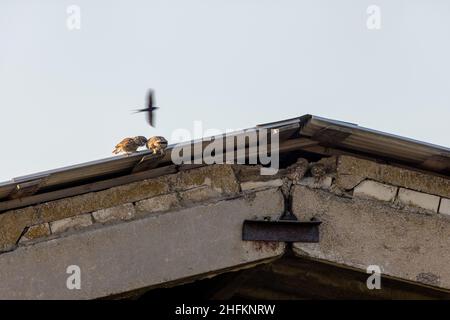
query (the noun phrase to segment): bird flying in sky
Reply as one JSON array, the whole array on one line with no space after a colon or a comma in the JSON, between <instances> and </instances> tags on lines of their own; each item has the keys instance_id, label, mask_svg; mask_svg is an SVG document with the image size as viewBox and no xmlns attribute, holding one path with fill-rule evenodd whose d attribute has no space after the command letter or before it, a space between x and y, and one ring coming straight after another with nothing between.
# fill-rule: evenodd
<instances>
[{"instance_id":1,"label":"bird flying in sky","mask_svg":"<svg viewBox=\"0 0 450 320\"><path fill-rule=\"evenodd\" d=\"M154 91L151 89L150 89L148 94L147 103L147 107L143 109L141 109L135 110L135 113L143 112L147 112L147 119L150 126L154 127L155 125L155 119L154 110L159 109L159 107L155 107L154 104Z\"/></svg>"}]
</instances>

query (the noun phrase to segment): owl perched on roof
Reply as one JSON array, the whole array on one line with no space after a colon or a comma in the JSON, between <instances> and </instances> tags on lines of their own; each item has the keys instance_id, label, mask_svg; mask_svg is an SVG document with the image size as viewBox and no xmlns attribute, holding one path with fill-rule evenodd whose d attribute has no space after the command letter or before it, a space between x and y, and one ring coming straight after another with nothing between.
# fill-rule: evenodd
<instances>
[{"instance_id":1,"label":"owl perched on roof","mask_svg":"<svg viewBox=\"0 0 450 320\"><path fill-rule=\"evenodd\" d=\"M164 137L160 136L154 136L150 138L149 138L146 144L147 148L150 150L152 150L153 154L158 154L156 153L164 154L164 149L168 146L168 142Z\"/></svg>"},{"instance_id":2,"label":"owl perched on roof","mask_svg":"<svg viewBox=\"0 0 450 320\"><path fill-rule=\"evenodd\" d=\"M136 152L139 147L144 146L146 145L147 141L147 139L143 136L135 136L137 137L130 138L126 138L124 139L116 145L114 150L113 151L114 154L119 154L117 153L123 152L127 154L127 155L131 153Z\"/></svg>"}]
</instances>

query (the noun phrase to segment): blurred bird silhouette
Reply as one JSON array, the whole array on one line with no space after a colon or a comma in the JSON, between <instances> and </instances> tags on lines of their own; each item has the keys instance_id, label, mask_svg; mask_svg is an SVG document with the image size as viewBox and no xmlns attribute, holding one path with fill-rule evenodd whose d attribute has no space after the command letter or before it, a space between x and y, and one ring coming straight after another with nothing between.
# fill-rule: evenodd
<instances>
[{"instance_id":1,"label":"blurred bird silhouette","mask_svg":"<svg viewBox=\"0 0 450 320\"><path fill-rule=\"evenodd\" d=\"M154 91L151 89L150 89L148 94L147 103L147 107L143 109L134 110L136 114L137 113L142 112L147 112L147 120L150 125L150 126L155 127L155 116L153 111L160 108L154 106Z\"/></svg>"},{"instance_id":2,"label":"blurred bird silhouette","mask_svg":"<svg viewBox=\"0 0 450 320\"><path fill-rule=\"evenodd\" d=\"M125 153L128 155L131 153L136 152L139 147L144 146L146 145L147 141L146 137L140 136L135 136L137 137L130 138L126 138L124 139L115 146L115 148L112 153L117 154L121 152Z\"/></svg>"}]
</instances>

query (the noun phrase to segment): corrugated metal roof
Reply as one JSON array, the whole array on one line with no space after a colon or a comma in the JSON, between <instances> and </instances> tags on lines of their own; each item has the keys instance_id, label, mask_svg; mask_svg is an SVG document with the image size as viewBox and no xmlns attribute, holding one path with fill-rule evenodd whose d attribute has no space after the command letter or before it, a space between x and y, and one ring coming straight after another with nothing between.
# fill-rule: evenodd
<instances>
[{"instance_id":1,"label":"corrugated metal roof","mask_svg":"<svg viewBox=\"0 0 450 320\"><path fill-rule=\"evenodd\" d=\"M445 147L395 135L367 128L361 127L356 124L323 118L311 115L306 115L297 119L300 123L300 135L319 142L321 145L336 148L348 150L355 153L363 153L377 157L383 157L410 165L416 167L445 174L448 174L450 169L450 149ZM296 119L292 119L283 121L261 125L257 127L273 128L291 123Z\"/></svg>"},{"instance_id":2,"label":"corrugated metal roof","mask_svg":"<svg viewBox=\"0 0 450 320\"><path fill-rule=\"evenodd\" d=\"M337 150L377 158L381 158L414 167L450 176L450 149L448 148L378 131L358 126L357 124L328 119L311 115L305 115L300 117L281 121L263 124L245 130L227 134L227 136L239 136L262 128L273 129L278 129L280 140L280 153L298 150L303 150L325 154L327 150ZM71 187L73 191L82 193L82 189L73 187L134 174L160 166L171 165L170 152L163 157L153 155L148 151L142 151L130 156L117 156L81 164L15 178L0 184L0 211L22 206L29 205L32 201L21 201L24 198L41 193L48 193ZM183 145L191 145L202 144L202 149L209 143L200 139L183 143ZM140 175L135 175L132 179L139 179ZM169 152L175 145L171 145L168 149ZM88 187L85 192L89 192L92 188ZM105 187L111 184L104 183ZM64 193L59 193L61 198Z\"/></svg>"}]
</instances>

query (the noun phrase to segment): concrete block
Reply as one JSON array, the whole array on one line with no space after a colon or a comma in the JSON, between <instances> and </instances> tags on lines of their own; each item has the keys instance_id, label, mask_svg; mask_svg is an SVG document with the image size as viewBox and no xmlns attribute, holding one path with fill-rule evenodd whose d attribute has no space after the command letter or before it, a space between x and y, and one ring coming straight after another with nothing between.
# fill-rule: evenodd
<instances>
[{"instance_id":1,"label":"concrete block","mask_svg":"<svg viewBox=\"0 0 450 320\"><path fill-rule=\"evenodd\" d=\"M275 180L261 181L252 181L242 182L241 185L241 189L242 191L246 191L260 189L274 188L279 187L283 185L283 181L280 179L273 179Z\"/></svg>"},{"instance_id":2,"label":"concrete block","mask_svg":"<svg viewBox=\"0 0 450 320\"><path fill-rule=\"evenodd\" d=\"M175 194L166 194L168 195L163 195L140 201L135 203L136 214L158 212L170 210L171 209L180 207L179 202Z\"/></svg>"},{"instance_id":3,"label":"concrete block","mask_svg":"<svg viewBox=\"0 0 450 320\"><path fill-rule=\"evenodd\" d=\"M439 205L440 198L437 196L408 189L400 188L398 195L399 202L405 205L414 206L418 207L435 212L437 212Z\"/></svg>"},{"instance_id":4,"label":"concrete block","mask_svg":"<svg viewBox=\"0 0 450 320\"><path fill-rule=\"evenodd\" d=\"M13 248L16 244L23 232L26 227L32 225L39 223L39 218L35 207L28 207L26 208L13 210L5 212L0 214L0 252L9 250Z\"/></svg>"},{"instance_id":5,"label":"concrete block","mask_svg":"<svg viewBox=\"0 0 450 320\"><path fill-rule=\"evenodd\" d=\"M235 173L235 176L238 177L239 181L241 182L254 181L258 181L273 180L275 176L271 176L261 175L261 170L262 166L260 165L253 165L233 164L235 165L231 165Z\"/></svg>"},{"instance_id":6,"label":"concrete block","mask_svg":"<svg viewBox=\"0 0 450 320\"><path fill-rule=\"evenodd\" d=\"M216 199L224 197L224 194L216 189L214 189L209 186L201 186L199 187L180 192L179 193L180 197L182 200L182 205L188 205L194 203L198 203L203 201L207 201L212 199Z\"/></svg>"},{"instance_id":7,"label":"concrete block","mask_svg":"<svg viewBox=\"0 0 450 320\"><path fill-rule=\"evenodd\" d=\"M50 231L50 227L48 223L43 223L41 224L35 225L28 228L24 235L20 238L19 243L23 243L28 241L33 240L44 237L49 236L51 232Z\"/></svg>"},{"instance_id":8,"label":"concrete block","mask_svg":"<svg viewBox=\"0 0 450 320\"><path fill-rule=\"evenodd\" d=\"M299 182L304 176L309 168L309 164L307 160L303 158L299 158L296 162L296 163L290 166L286 169L286 173L285 176L289 179L295 184Z\"/></svg>"},{"instance_id":9,"label":"concrete block","mask_svg":"<svg viewBox=\"0 0 450 320\"><path fill-rule=\"evenodd\" d=\"M375 181L369 180L365 180L355 187L353 194L355 197L364 198L369 198L378 200L383 201L388 201L390 202L394 200L397 193L398 187L388 185L380 183Z\"/></svg>"},{"instance_id":10,"label":"concrete block","mask_svg":"<svg viewBox=\"0 0 450 320\"><path fill-rule=\"evenodd\" d=\"M301 185L306 186L310 188L317 189L315 188L326 189L330 189L333 180L332 177L325 177L327 176L319 178L310 177L306 177L300 180L298 184Z\"/></svg>"},{"instance_id":11,"label":"concrete block","mask_svg":"<svg viewBox=\"0 0 450 320\"><path fill-rule=\"evenodd\" d=\"M443 214L450 215L450 199L445 198L441 198L440 208L439 209L439 213Z\"/></svg>"},{"instance_id":12,"label":"concrete block","mask_svg":"<svg viewBox=\"0 0 450 320\"><path fill-rule=\"evenodd\" d=\"M174 183L174 189L177 191L182 191L202 186L208 186L215 190L224 194L235 194L239 192L239 186L232 167L228 165L212 165L210 166L206 166L190 170L183 171L178 174Z\"/></svg>"},{"instance_id":13,"label":"concrete block","mask_svg":"<svg viewBox=\"0 0 450 320\"><path fill-rule=\"evenodd\" d=\"M129 203L118 206L109 208L96 211L92 213L95 222L105 223L106 222L120 220L128 220L133 218L135 214L135 209L133 204Z\"/></svg>"},{"instance_id":14,"label":"concrete block","mask_svg":"<svg viewBox=\"0 0 450 320\"><path fill-rule=\"evenodd\" d=\"M84 215L80 215L55 221L50 223L50 228L52 233L60 233L74 229L79 229L88 226L92 224L92 218L90 214L82 214Z\"/></svg>"}]
</instances>

